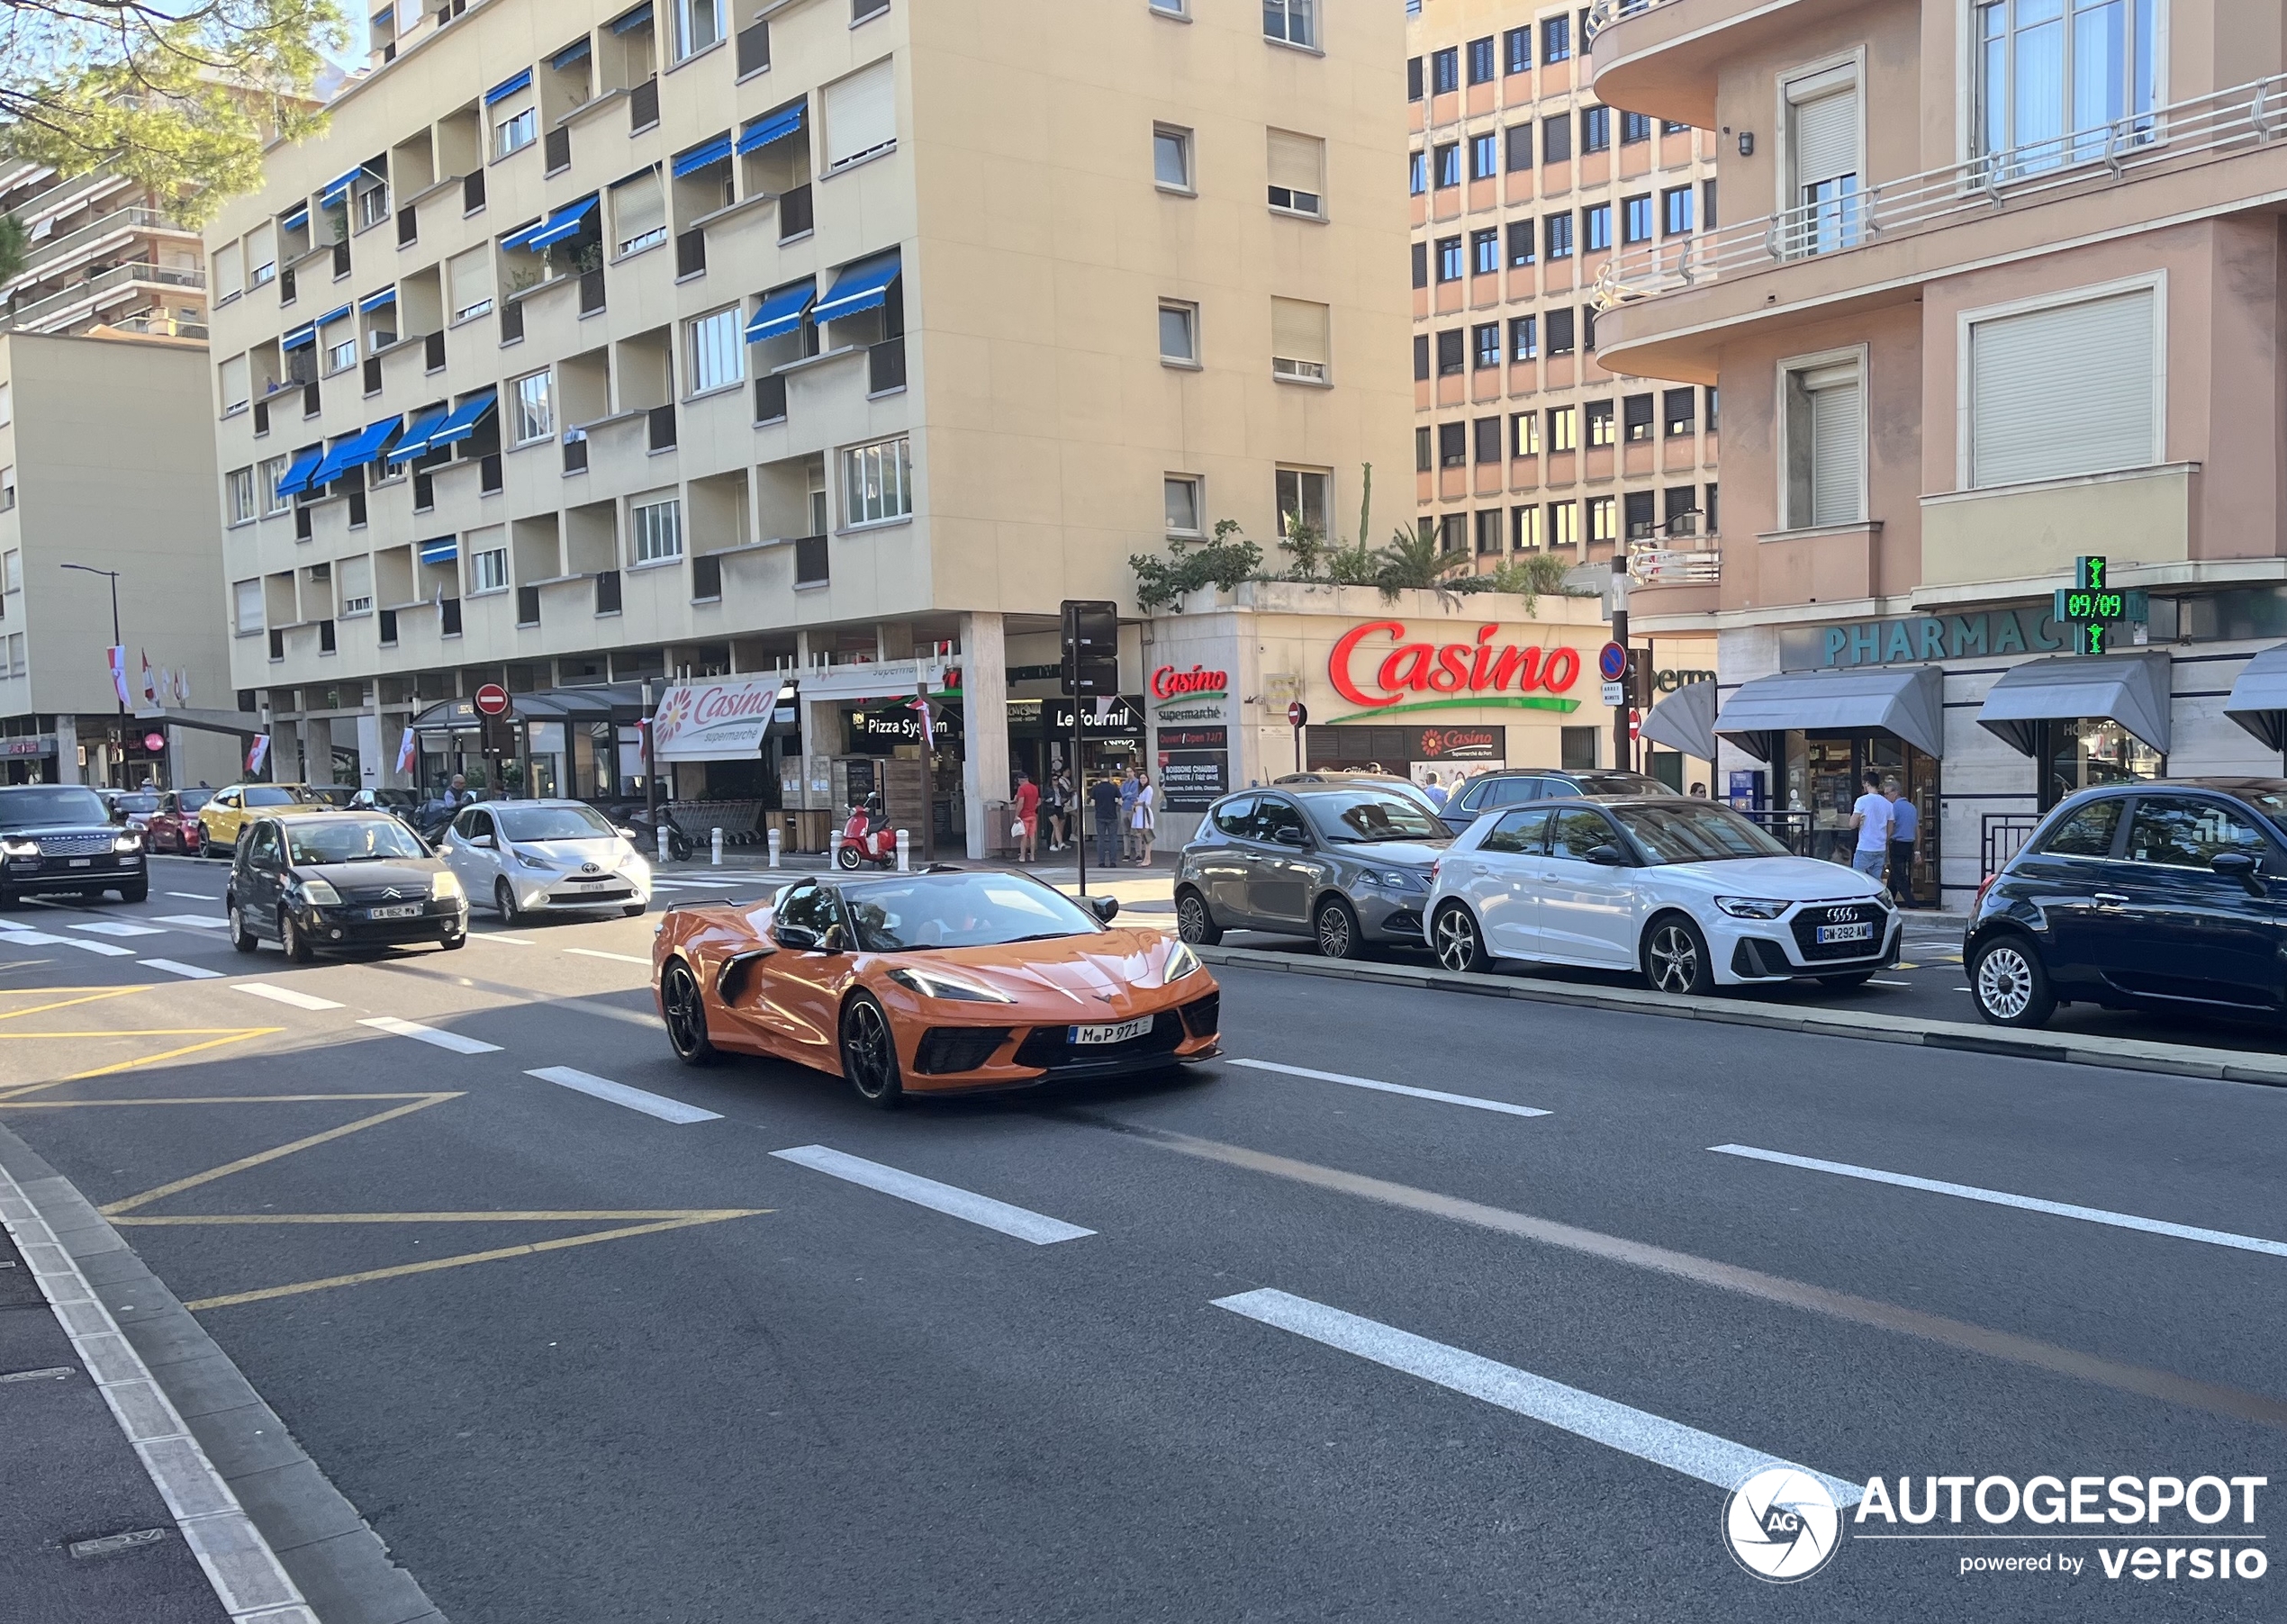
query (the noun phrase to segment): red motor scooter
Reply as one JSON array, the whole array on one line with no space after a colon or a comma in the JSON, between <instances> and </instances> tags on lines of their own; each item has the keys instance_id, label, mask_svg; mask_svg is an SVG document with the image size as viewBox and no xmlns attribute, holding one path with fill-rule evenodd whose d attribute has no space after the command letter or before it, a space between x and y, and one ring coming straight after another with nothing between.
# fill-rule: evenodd
<instances>
[{"instance_id":1,"label":"red motor scooter","mask_svg":"<svg viewBox=\"0 0 2287 1624\"><path fill-rule=\"evenodd\" d=\"M841 834L836 854L837 867L853 871L865 866L893 867L897 858L897 832L889 827L879 795L870 795L865 801L854 807Z\"/></svg>"}]
</instances>

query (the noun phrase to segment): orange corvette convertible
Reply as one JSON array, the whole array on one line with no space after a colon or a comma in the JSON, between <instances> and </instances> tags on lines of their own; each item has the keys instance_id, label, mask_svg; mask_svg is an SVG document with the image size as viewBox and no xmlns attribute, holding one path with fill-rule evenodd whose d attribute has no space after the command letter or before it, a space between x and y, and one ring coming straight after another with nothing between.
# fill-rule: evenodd
<instances>
[{"instance_id":1,"label":"orange corvette convertible","mask_svg":"<svg viewBox=\"0 0 2287 1624\"><path fill-rule=\"evenodd\" d=\"M846 1078L862 1099L887 1109L908 1094L988 1091L1163 1070L1217 1055L1219 988L1182 942L1153 928L1109 927L1116 901L1078 902L1019 872L941 870L866 877L836 875L798 880L762 903L674 906L655 937L655 987L673 1049L685 1064L707 1064L731 1051L782 1058Z\"/></svg>"}]
</instances>

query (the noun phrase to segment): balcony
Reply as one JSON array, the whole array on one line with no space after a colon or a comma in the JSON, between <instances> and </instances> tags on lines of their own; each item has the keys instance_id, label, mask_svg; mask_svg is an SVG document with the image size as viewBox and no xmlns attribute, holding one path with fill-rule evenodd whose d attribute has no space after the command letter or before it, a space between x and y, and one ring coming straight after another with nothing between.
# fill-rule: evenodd
<instances>
[{"instance_id":1,"label":"balcony","mask_svg":"<svg viewBox=\"0 0 2287 1624\"><path fill-rule=\"evenodd\" d=\"M1830 19L1861 8L1862 0L1593 0L1583 42L1591 59L1589 68L1597 99L1613 105L1707 130L1718 128L1716 70L1722 59L1778 46Z\"/></svg>"},{"instance_id":2,"label":"balcony","mask_svg":"<svg viewBox=\"0 0 2287 1624\"><path fill-rule=\"evenodd\" d=\"M814 231L814 199L811 186L806 184L786 191L778 200L779 236L782 243Z\"/></svg>"},{"instance_id":3,"label":"balcony","mask_svg":"<svg viewBox=\"0 0 2287 1624\"><path fill-rule=\"evenodd\" d=\"M80 317L95 313L104 303L122 302L144 287L205 289L208 282L204 269L169 267L140 261L115 266L67 289L35 301L12 311L0 312L0 330L37 330L47 326L66 324Z\"/></svg>"},{"instance_id":4,"label":"balcony","mask_svg":"<svg viewBox=\"0 0 2287 1624\"><path fill-rule=\"evenodd\" d=\"M900 335L872 344L868 350L869 379L869 394L878 395L903 390L907 385L905 338Z\"/></svg>"},{"instance_id":5,"label":"balcony","mask_svg":"<svg viewBox=\"0 0 2287 1624\"><path fill-rule=\"evenodd\" d=\"M594 577L594 614L599 617L620 614L622 605L620 572L615 570L599 573Z\"/></svg>"},{"instance_id":6,"label":"balcony","mask_svg":"<svg viewBox=\"0 0 2287 1624\"><path fill-rule=\"evenodd\" d=\"M794 540L795 561L795 585L799 588L827 585L829 581L828 543L826 535L798 537Z\"/></svg>"},{"instance_id":7,"label":"balcony","mask_svg":"<svg viewBox=\"0 0 2287 1624\"><path fill-rule=\"evenodd\" d=\"M1718 610L1722 559L1717 537L1697 534L1699 514L1684 515L1659 532L1644 526L1645 532L1632 535L1628 546L1628 572L1633 586L1629 598L1632 618L1639 626L1661 618L1704 616Z\"/></svg>"},{"instance_id":8,"label":"balcony","mask_svg":"<svg viewBox=\"0 0 2287 1624\"><path fill-rule=\"evenodd\" d=\"M115 237L124 239L142 233L169 233L196 242L198 231L177 224L158 210L139 206L121 209L66 233L35 243L26 257L22 272L8 291L20 284L39 279L46 267Z\"/></svg>"}]
</instances>

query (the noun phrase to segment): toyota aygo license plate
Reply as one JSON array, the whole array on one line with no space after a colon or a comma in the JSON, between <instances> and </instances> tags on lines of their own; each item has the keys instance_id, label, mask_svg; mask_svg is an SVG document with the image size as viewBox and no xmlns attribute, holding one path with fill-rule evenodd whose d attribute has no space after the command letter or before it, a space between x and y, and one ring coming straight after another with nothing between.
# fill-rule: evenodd
<instances>
[{"instance_id":1,"label":"toyota aygo license plate","mask_svg":"<svg viewBox=\"0 0 2287 1624\"><path fill-rule=\"evenodd\" d=\"M1144 1017L1115 1024L1075 1025L1071 1030L1071 1040L1076 1045L1118 1043L1144 1036L1149 1033L1153 1024L1153 1017Z\"/></svg>"},{"instance_id":2,"label":"toyota aygo license plate","mask_svg":"<svg viewBox=\"0 0 2287 1624\"><path fill-rule=\"evenodd\" d=\"M1817 926L1816 939L1819 945L1872 941L1874 926L1871 923Z\"/></svg>"}]
</instances>

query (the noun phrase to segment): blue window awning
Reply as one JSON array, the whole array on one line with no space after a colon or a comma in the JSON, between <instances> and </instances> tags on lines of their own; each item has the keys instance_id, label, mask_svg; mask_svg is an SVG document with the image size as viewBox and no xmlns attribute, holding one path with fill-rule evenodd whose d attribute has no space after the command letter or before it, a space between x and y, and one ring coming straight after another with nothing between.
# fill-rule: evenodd
<instances>
[{"instance_id":1,"label":"blue window awning","mask_svg":"<svg viewBox=\"0 0 2287 1624\"><path fill-rule=\"evenodd\" d=\"M623 34L637 28L649 25L653 21L654 8L652 4L646 3L637 6L611 22L609 26L615 34Z\"/></svg>"},{"instance_id":2,"label":"blue window awning","mask_svg":"<svg viewBox=\"0 0 2287 1624\"><path fill-rule=\"evenodd\" d=\"M310 485L314 488L327 485L352 470L365 466L376 459L388 438L401 426L402 419L393 416L370 425L358 433L337 444L310 476Z\"/></svg>"},{"instance_id":3,"label":"blue window awning","mask_svg":"<svg viewBox=\"0 0 2287 1624\"><path fill-rule=\"evenodd\" d=\"M461 403L429 438L426 448L432 450L472 438L476 427L497 405L497 390L489 390Z\"/></svg>"},{"instance_id":4,"label":"blue window awning","mask_svg":"<svg viewBox=\"0 0 2287 1624\"><path fill-rule=\"evenodd\" d=\"M424 564L448 564L454 563L458 555L457 537L450 536L420 542L418 546L419 561Z\"/></svg>"},{"instance_id":5,"label":"blue window awning","mask_svg":"<svg viewBox=\"0 0 2287 1624\"><path fill-rule=\"evenodd\" d=\"M281 218L280 226L284 230L292 231L303 230L308 225L309 211L305 205Z\"/></svg>"},{"instance_id":6,"label":"blue window awning","mask_svg":"<svg viewBox=\"0 0 2287 1624\"><path fill-rule=\"evenodd\" d=\"M821 322L841 319L880 307L886 302L888 290L900 274L900 252L894 249L842 269L829 294L817 305L812 317Z\"/></svg>"},{"instance_id":7,"label":"blue window awning","mask_svg":"<svg viewBox=\"0 0 2287 1624\"><path fill-rule=\"evenodd\" d=\"M328 183L320 194L319 202L321 208L330 208L339 203L347 197L361 171L355 168Z\"/></svg>"},{"instance_id":8,"label":"blue window awning","mask_svg":"<svg viewBox=\"0 0 2287 1624\"><path fill-rule=\"evenodd\" d=\"M367 296L359 302L357 308L361 312L370 313L384 307L394 304L397 300L397 290L393 287L382 290Z\"/></svg>"},{"instance_id":9,"label":"blue window awning","mask_svg":"<svg viewBox=\"0 0 2287 1624\"><path fill-rule=\"evenodd\" d=\"M276 487L276 496L282 500L302 493L311 487L311 476L326 458L327 454L321 447L303 452L296 456Z\"/></svg>"},{"instance_id":10,"label":"blue window awning","mask_svg":"<svg viewBox=\"0 0 2287 1624\"><path fill-rule=\"evenodd\" d=\"M334 322L347 319L352 315L355 306L348 304L340 307L316 319L315 325L321 329Z\"/></svg>"},{"instance_id":11,"label":"blue window awning","mask_svg":"<svg viewBox=\"0 0 2287 1624\"><path fill-rule=\"evenodd\" d=\"M314 324L305 324L286 333L280 340L281 350L289 351L315 344L316 331Z\"/></svg>"},{"instance_id":12,"label":"blue window awning","mask_svg":"<svg viewBox=\"0 0 2287 1624\"><path fill-rule=\"evenodd\" d=\"M673 159L673 173L679 179L730 158L733 153L733 143L730 134L727 133L688 149Z\"/></svg>"},{"instance_id":13,"label":"blue window awning","mask_svg":"<svg viewBox=\"0 0 2287 1624\"><path fill-rule=\"evenodd\" d=\"M485 94L485 105L493 105L530 86L532 82L532 71L528 68L498 85Z\"/></svg>"},{"instance_id":14,"label":"blue window awning","mask_svg":"<svg viewBox=\"0 0 2287 1624\"><path fill-rule=\"evenodd\" d=\"M542 221L504 238L502 245L504 248L538 251L578 235L586 219L596 208L598 198L592 194L550 214Z\"/></svg>"},{"instance_id":15,"label":"blue window awning","mask_svg":"<svg viewBox=\"0 0 2287 1624\"><path fill-rule=\"evenodd\" d=\"M759 309L746 329L746 341L751 344L792 333L799 329L816 297L815 279L806 279L764 295Z\"/></svg>"},{"instance_id":16,"label":"blue window awning","mask_svg":"<svg viewBox=\"0 0 2287 1624\"><path fill-rule=\"evenodd\" d=\"M396 445L388 451L383 460L389 465L408 461L421 455L429 448L431 436L446 423L452 414L450 407L438 407L420 414Z\"/></svg>"},{"instance_id":17,"label":"blue window awning","mask_svg":"<svg viewBox=\"0 0 2287 1624\"><path fill-rule=\"evenodd\" d=\"M584 37L558 52L551 59L550 64L553 69L563 70L582 60L588 59L592 53L592 41Z\"/></svg>"},{"instance_id":18,"label":"blue window awning","mask_svg":"<svg viewBox=\"0 0 2287 1624\"><path fill-rule=\"evenodd\" d=\"M807 103L798 102L792 105L749 122L741 132L735 149L742 156L800 132L803 127Z\"/></svg>"}]
</instances>

